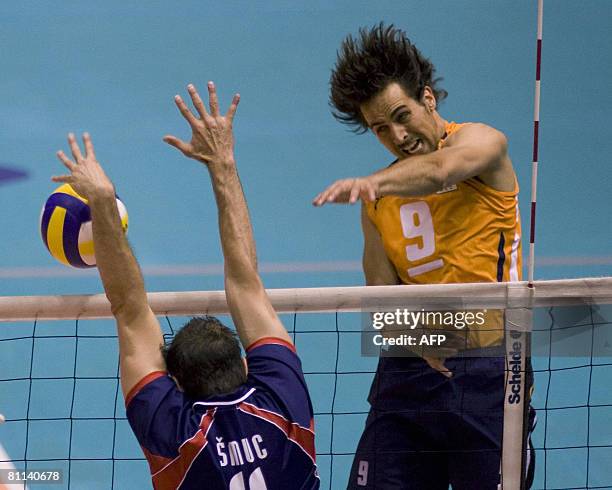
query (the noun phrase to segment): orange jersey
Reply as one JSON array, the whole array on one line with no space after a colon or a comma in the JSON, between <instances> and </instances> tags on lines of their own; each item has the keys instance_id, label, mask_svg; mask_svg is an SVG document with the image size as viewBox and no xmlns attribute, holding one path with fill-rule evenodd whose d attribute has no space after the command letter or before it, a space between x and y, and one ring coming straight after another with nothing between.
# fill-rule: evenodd
<instances>
[{"instance_id":1,"label":"orange jersey","mask_svg":"<svg viewBox=\"0 0 612 490\"><path fill-rule=\"evenodd\" d=\"M476 178L471 178L429 196L409 197L385 196L373 202L366 202L367 214L380 233L385 250L401 281L406 284L427 284L514 281L521 280L521 229L518 205L518 182L512 192L497 191ZM464 124L448 123L445 128L447 136L461 129ZM439 144L439 150L446 143L444 138ZM477 345L491 344L487 340Z\"/></svg>"}]
</instances>

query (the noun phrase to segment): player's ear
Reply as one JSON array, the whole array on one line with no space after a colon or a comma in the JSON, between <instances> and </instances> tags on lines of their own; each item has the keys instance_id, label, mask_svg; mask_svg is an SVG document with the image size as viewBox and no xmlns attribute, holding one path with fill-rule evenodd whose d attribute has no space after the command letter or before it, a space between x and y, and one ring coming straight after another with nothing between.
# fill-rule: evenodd
<instances>
[{"instance_id":1,"label":"player's ear","mask_svg":"<svg viewBox=\"0 0 612 490\"><path fill-rule=\"evenodd\" d=\"M248 375L248 366L247 362L246 357L242 357L241 359L244 367L245 373L246 374Z\"/></svg>"},{"instance_id":2,"label":"player's ear","mask_svg":"<svg viewBox=\"0 0 612 490\"><path fill-rule=\"evenodd\" d=\"M423 90L423 94L421 98L422 103L428 110L430 113L436 109L437 103L435 96L431 87L426 85Z\"/></svg>"}]
</instances>

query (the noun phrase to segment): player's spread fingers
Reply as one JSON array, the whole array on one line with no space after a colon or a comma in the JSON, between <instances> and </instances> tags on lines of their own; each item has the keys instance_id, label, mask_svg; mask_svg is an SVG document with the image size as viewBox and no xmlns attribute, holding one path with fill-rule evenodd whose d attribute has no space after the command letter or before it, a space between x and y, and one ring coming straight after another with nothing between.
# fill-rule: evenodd
<instances>
[{"instance_id":1,"label":"player's spread fingers","mask_svg":"<svg viewBox=\"0 0 612 490\"><path fill-rule=\"evenodd\" d=\"M375 199L375 193L376 195L373 185L366 179L362 179L361 198L362 200L367 201L374 201Z\"/></svg>"},{"instance_id":2,"label":"player's spread fingers","mask_svg":"<svg viewBox=\"0 0 612 490\"><path fill-rule=\"evenodd\" d=\"M73 177L70 175L61 175L59 176L52 176L51 179L53 182L64 183L69 183L73 182Z\"/></svg>"},{"instance_id":3,"label":"player's spread fingers","mask_svg":"<svg viewBox=\"0 0 612 490\"><path fill-rule=\"evenodd\" d=\"M315 206L323 206L326 202L330 202L330 196L334 191L334 189L343 181L336 181L315 197L314 202Z\"/></svg>"},{"instance_id":4,"label":"player's spread fingers","mask_svg":"<svg viewBox=\"0 0 612 490\"><path fill-rule=\"evenodd\" d=\"M336 181L325 189L322 194L324 195L322 196L324 200L327 200L338 184L338 181Z\"/></svg>"},{"instance_id":5,"label":"player's spread fingers","mask_svg":"<svg viewBox=\"0 0 612 490\"><path fill-rule=\"evenodd\" d=\"M335 183L332 187L328 195L327 200L328 202L332 202L336 201L338 197L342 194L346 194L351 191L353 182L350 180L342 180Z\"/></svg>"},{"instance_id":6,"label":"player's spread fingers","mask_svg":"<svg viewBox=\"0 0 612 490\"><path fill-rule=\"evenodd\" d=\"M315 199L318 204L319 205L320 205L324 202L327 189L318 194Z\"/></svg>"},{"instance_id":7,"label":"player's spread fingers","mask_svg":"<svg viewBox=\"0 0 612 490\"><path fill-rule=\"evenodd\" d=\"M189 153L191 149L191 144L185 142L171 135L167 135L163 137L163 141L179 150L184 153Z\"/></svg>"},{"instance_id":8,"label":"player's spread fingers","mask_svg":"<svg viewBox=\"0 0 612 490\"><path fill-rule=\"evenodd\" d=\"M326 204L327 200L327 193L322 193L319 198L318 201L318 205L321 206L325 204Z\"/></svg>"},{"instance_id":9,"label":"player's spread fingers","mask_svg":"<svg viewBox=\"0 0 612 490\"><path fill-rule=\"evenodd\" d=\"M174 99L177 106L179 110L183 116L193 128L197 124L197 119L192 113L184 101L179 95L175 95Z\"/></svg>"},{"instance_id":10,"label":"player's spread fingers","mask_svg":"<svg viewBox=\"0 0 612 490\"><path fill-rule=\"evenodd\" d=\"M61 162L72 172L75 167L76 167L75 163L70 160L61 149L56 154L56 155Z\"/></svg>"},{"instance_id":11,"label":"player's spread fingers","mask_svg":"<svg viewBox=\"0 0 612 490\"><path fill-rule=\"evenodd\" d=\"M237 109L237 107L240 101L240 94L235 94L233 98L229 108L226 114L226 117L231 120L233 120L235 114Z\"/></svg>"},{"instance_id":12,"label":"player's spread fingers","mask_svg":"<svg viewBox=\"0 0 612 490\"><path fill-rule=\"evenodd\" d=\"M83 135L83 140L86 153L86 157L90 157L94 159L95 159L95 153L93 145L90 134L86 131Z\"/></svg>"},{"instance_id":13,"label":"player's spread fingers","mask_svg":"<svg viewBox=\"0 0 612 490\"><path fill-rule=\"evenodd\" d=\"M335 188L333 198L334 202L348 201L351 192L353 188L353 183L349 182L344 182Z\"/></svg>"},{"instance_id":14,"label":"player's spread fingers","mask_svg":"<svg viewBox=\"0 0 612 490\"><path fill-rule=\"evenodd\" d=\"M320 193L316 195L312 202L313 205L316 206L321 206L323 202L322 197L323 193Z\"/></svg>"},{"instance_id":15,"label":"player's spread fingers","mask_svg":"<svg viewBox=\"0 0 612 490\"><path fill-rule=\"evenodd\" d=\"M368 188L368 193L369 201L373 201L372 202L376 201L376 192L373 186L371 184Z\"/></svg>"},{"instance_id":16,"label":"player's spread fingers","mask_svg":"<svg viewBox=\"0 0 612 490\"><path fill-rule=\"evenodd\" d=\"M211 115L215 117L219 116L219 106L218 99L215 86L213 82L209 80L208 84L209 100Z\"/></svg>"},{"instance_id":17,"label":"player's spread fingers","mask_svg":"<svg viewBox=\"0 0 612 490\"><path fill-rule=\"evenodd\" d=\"M327 199L327 202L337 202L339 201L338 197L339 193L339 191L335 191L329 195Z\"/></svg>"},{"instance_id":18,"label":"player's spread fingers","mask_svg":"<svg viewBox=\"0 0 612 490\"><path fill-rule=\"evenodd\" d=\"M351 187L349 197L349 202L350 204L354 204L361 195L362 191L361 187L357 181L356 181L354 185Z\"/></svg>"},{"instance_id":19,"label":"player's spread fingers","mask_svg":"<svg viewBox=\"0 0 612 490\"><path fill-rule=\"evenodd\" d=\"M324 200L328 202L333 202L336 192L336 188L334 185L332 188L328 189L325 193Z\"/></svg>"},{"instance_id":20,"label":"player's spread fingers","mask_svg":"<svg viewBox=\"0 0 612 490\"><path fill-rule=\"evenodd\" d=\"M83 158L79 147L74 134L69 132L68 137L68 141L72 154L74 158L77 163Z\"/></svg>"},{"instance_id":21,"label":"player's spread fingers","mask_svg":"<svg viewBox=\"0 0 612 490\"><path fill-rule=\"evenodd\" d=\"M204 104L198 92L193 84L189 84L187 88L190 95L193 103L201 118L203 118L208 115Z\"/></svg>"},{"instance_id":22,"label":"player's spread fingers","mask_svg":"<svg viewBox=\"0 0 612 490\"><path fill-rule=\"evenodd\" d=\"M366 186L367 187L362 187L360 191L360 195L359 196L361 200L365 202L373 200L371 198L371 194L370 189Z\"/></svg>"}]
</instances>

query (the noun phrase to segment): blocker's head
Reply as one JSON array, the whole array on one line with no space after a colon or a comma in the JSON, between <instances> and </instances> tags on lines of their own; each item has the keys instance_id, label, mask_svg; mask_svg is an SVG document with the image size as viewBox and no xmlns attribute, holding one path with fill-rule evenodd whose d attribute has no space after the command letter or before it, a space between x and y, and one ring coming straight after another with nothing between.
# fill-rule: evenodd
<instances>
[{"instance_id":1,"label":"blocker's head","mask_svg":"<svg viewBox=\"0 0 612 490\"><path fill-rule=\"evenodd\" d=\"M235 333L220 322L217 318L210 316L192 318L175 336L171 343L163 348L163 353L166 363L168 373L175 378L182 390L190 397L196 399L203 399L213 395L230 393L246 382L246 371L241 354L240 343Z\"/></svg>"}]
</instances>

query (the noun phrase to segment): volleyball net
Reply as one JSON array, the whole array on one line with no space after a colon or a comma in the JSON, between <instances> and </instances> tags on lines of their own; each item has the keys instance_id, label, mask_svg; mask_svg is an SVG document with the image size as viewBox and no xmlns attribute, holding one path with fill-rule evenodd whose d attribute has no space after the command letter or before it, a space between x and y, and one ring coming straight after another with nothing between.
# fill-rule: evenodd
<instances>
[{"instance_id":1,"label":"volleyball net","mask_svg":"<svg viewBox=\"0 0 612 490\"><path fill-rule=\"evenodd\" d=\"M398 311L427 312L463 312L463 319L480 311L503 312L503 323L487 330L505 333L506 368L503 473L504 489L519 488L520 472L526 470L522 444L525 427L525 405L508 401L518 393L523 398L529 357L535 378L532 404L537 411L538 423L533 437L536 459L535 489L612 488L612 346L612 278L536 281L532 289L521 283L362 287L268 290L271 300L293 338L302 361L315 411L317 461L323 488L345 488L355 450L369 408L366 399L379 356L386 353L373 320ZM0 452L0 465L13 464L19 472L37 474L59 472L60 481L38 482L36 488L101 489L146 488L150 485L149 469L126 420L120 387L116 331L108 303L103 295L0 298L0 411L7 419L0 427L0 442L12 460ZM231 324L223 292L149 293L149 302L160 320L167 342L191 315L212 314ZM467 340L476 327L460 328ZM471 409L469 403L463 403L466 416ZM407 333L422 335L420 327ZM434 334L426 333L430 343Z\"/></svg>"}]
</instances>

